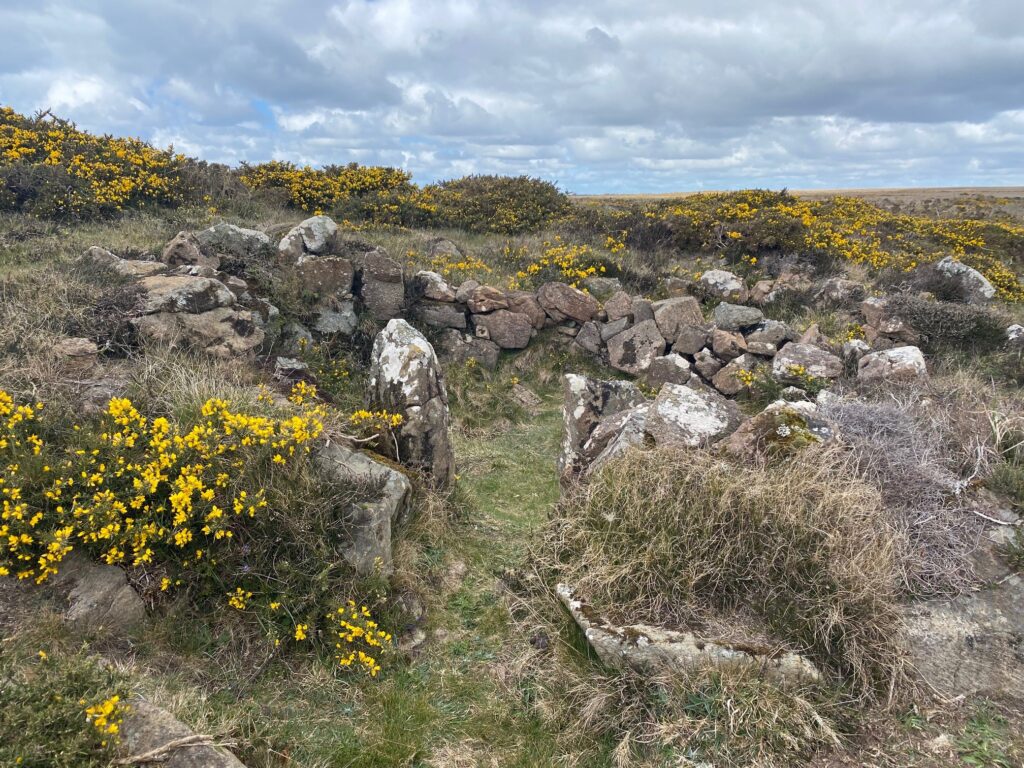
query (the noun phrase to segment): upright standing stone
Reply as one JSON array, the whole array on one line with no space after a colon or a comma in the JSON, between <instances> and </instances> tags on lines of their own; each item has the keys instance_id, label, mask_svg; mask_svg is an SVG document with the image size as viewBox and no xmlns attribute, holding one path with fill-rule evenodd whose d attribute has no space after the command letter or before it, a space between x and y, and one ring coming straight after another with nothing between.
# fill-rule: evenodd
<instances>
[{"instance_id":1,"label":"upright standing stone","mask_svg":"<svg viewBox=\"0 0 1024 768\"><path fill-rule=\"evenodd\" d=\"M454 472L454 456L449 432L450 418L447 396L440 367L434 349L424 336L402 319L392 319L375 339L372 352L368 398L372 406L402 415L403 421L396 431L400 461L427 474L435 487L446 488L451 482Z\"/></svg>"}]
</instances>

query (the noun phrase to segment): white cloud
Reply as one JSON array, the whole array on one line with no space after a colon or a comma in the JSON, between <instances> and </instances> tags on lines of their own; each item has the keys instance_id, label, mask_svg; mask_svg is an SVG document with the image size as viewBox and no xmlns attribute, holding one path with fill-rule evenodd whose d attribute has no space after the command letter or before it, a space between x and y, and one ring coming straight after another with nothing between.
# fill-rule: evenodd
<instances>
[{"instance_id":1,"label":"white cloud","mask_svg":"<svg viewBox=\"0 0 1024 768\"><path fill-rule=\"evenodd\" d=\"M836 0L790 0L786 5L739 0L652 0L633 4L604 0L223 0L200 10L187 4L97 0L87 5L45 0L33 6L0 0L0 26L8 32L0 56L0 101L26 111L48 106L94 130L140 135L218 161L285 159L314 164L360 161L403 165L422 181L474 172L534 173L579 191L680 189L750 185L826 186L929 183L1024 183L1024 23L1014 0L881 0L867 4Z\"/></svg>"}]
</instances>

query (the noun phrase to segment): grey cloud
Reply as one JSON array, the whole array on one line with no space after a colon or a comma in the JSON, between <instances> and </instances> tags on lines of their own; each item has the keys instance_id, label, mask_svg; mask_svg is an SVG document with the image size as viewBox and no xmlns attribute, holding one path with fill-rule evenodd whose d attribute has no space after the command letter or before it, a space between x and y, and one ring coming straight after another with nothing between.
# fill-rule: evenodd
<instances>
[{"instance_id":1,"label":"grey cloud","mask_svg":"<svg viewBox=\"0 0 1024 768\"><path fill-rule=\"evenodd\" d=\"M0 100L24 111L50 105L90 129L138 134L227 162L280 158L316 164L354 160L404 165L422 181L476 171L537 174L579 190L658 190L716 186L1023 182L1024 171L1024 16L1012 0L934 0L851 3L846 0L792 0L784 5L741 0L653 0L629 4L614 0L246 0L225 0L210 5L132 0L24 3L0 0L0 22L10 42L0 49Z\"/></svg>"}]
</instances>

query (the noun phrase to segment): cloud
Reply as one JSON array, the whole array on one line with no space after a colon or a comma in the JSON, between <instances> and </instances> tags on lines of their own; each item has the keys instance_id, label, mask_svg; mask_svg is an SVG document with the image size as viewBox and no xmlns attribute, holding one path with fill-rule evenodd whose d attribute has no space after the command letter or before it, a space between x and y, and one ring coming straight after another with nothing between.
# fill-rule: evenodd
<instances>
[{"instance_id":1,"label":"cloud","mask_svg":"<svg viewBox=\"0 0 1024 768\"><path fill-rule=\"evenodd\" d=\"M529 173L558 181L573 191L654 191L745 186L828 186L1024 183L1024 18L1012 0L933 0L851 3L844 0L792 0L784 5L743 0L654 0L630 4L609 0L224 0L203 8L179 1L102 0L24 3L0 0L0 26L8 31L0 55L0 101L23 111L50 108L92 130L138 135L218 161L285 159L317 165L355 161L403 165L421 182L474 172Z\"/></svg>"}]
</instances>

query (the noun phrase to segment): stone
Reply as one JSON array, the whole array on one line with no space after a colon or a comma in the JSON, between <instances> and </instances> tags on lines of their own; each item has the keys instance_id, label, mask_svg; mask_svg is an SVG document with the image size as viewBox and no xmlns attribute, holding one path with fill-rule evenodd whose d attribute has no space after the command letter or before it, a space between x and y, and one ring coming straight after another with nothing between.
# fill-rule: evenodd
<instances>
[{"instance_id":1,"label":"stone","mask_svg":"<svg viewBox=\"0 0 1024 768\"><path fill-rule=\"evenodd\" d=\"M307 254L318 255L327 252L338 230L337 224L329 217L322 215L317 215L306 219L294 227L283 237L278 246L279 253L288 260L294 263L300 261Z\"/></svg>"},{"instance_id":2,"label":"stone","mask_svg":"<svg viewBox=\"0 0 1024 768\"><path fill-rule=\"evenodd\" d=\"M593 276L589 276L582 281L583 287L587 292L598 300L602 302L617 292L622 290L622 285L618 278L613 277Z\"/></svg>"},{"instance_id":3,"label":"stone","mask_svg":"<svg viewBox=\"0 0 1024 768\"><path fill-rule=\"evenodd\" d=\"M773 360L772 373L775 378L784 383L800 384L804 382L804 377L808 375L818 379L834 379L843 375L844 367L842 361L834 355L815 346L799 343L789 343L780 350ZM802 375L796 372L797 367L803 371Z\"/></svg>"},{"instance_id":4,"label":"stone","mask_svg":"<svg viewBox=\"0 0 1024 768\"><path fill-rule=\"evenodd\" d=\"M591 433L582 450L582 476L587 476L597 471L608 462L623 455L629 448L643 446L646 440L646 417L650 404L645 403L608 415L601 420Z\"/></svg>"},{"instance_id":5,"label":"stone","mask_svg":"<svg viewBox=\"0 0 1024 768\"><path fill-rule=\"evenodd\" d=\"M947 256L934 265L934 272L942 281L947 291L956 296L960 301L972 304L984 304L990 302L995 296L996 292L995 288L987 278L975 269L955 259L951 256Z\"/></svg>"},{"instance_id":6,"label":"stone","mask_svg":"<svg viewBox=\"0 0 1024 768\"><path fill-rule=\"evenodd\" d=\"M337 510L339 522L344 522L347 543L342 552L343 556L359 575L366 576L381 573L388 576L392 571L392 536L395 529L406 517L410 508L413 490L411 482L404 474L360 451L338 442L329 442L316 452L315 463L318 469L333 480L356 486L360 500L353 503L346 502L346 508Z\"/></svg>"},{"instance_id":7,"label":"stone","mask_svg":"<svg viewBox=\"0 0 1024 768\"><path fill-rule=\"evenodd\" d=\"M747 342L763 342L772 344L779 348L786 342L796 340L797 335L788 325L780 321L772 320L764 320L756 329L746 334L745 337Z\"/></svg>"},{"instance_id":8,"label":"stone","mask_svg":"<svg viewBox=\"0 0 1024 768\"><path fill-rule=\"evenodd\" d=\"M563 482L569 482L577 477L585 467L583 449L600 422L605 418L647 402L635 383L624 381L603 381L576 374L564 374L563 379L563 440L558 462L559 475Z\"/></svg>"},{"instance_id":9,"label":"stone","mask_svg":"<svg viewBox=\"0 0 1024 768\"><path fill-rule=\"evenodd\" d=\"M664 383L687 384L692 374L692 367L689 361L681 355L673 352L655 358L644 374L644 380L647 385L658 390Z\"/></svg>"},{"instance_id":10,"label":"stone","mask_svg":"<svg viewBox=\"0 0 1024 768\"><path fill-rule=\"evenodd\" d=\"M456 302L456 292L441 275L435 272L425 270L416 273L413 279L414 285L417 295L429 300L441 302Z\"/></svg>"},{"instance_id":11,"label":"stone","mask_svg":"<svg viewBox=\"0 0 1024 768\"><path fill-rule=\"evenodd\" d=\"M616 369L635 375L642 373L648 369L654 360L665 352L666 342L654 320L647 320L625 330L609 339L607 344L609 364Z\"/></svg>"},{"instance_id":12,"label":"stone","mask_svg":"<svg viewBox=\"0 0 1024 768\"><path fill-rule=\"evenodd\" d=\"M732 332L719 329L714 329L711 335L711 349L717 357L726 362L736 358L743 354L747 351L746 341L742 335L736 332Z\"/></svg>"},{"instance_id":13,"label":"stone","mask_svg":"<svg viewBox=\"0 0 1024 768\"><path fill-rule=\"evenodd\" d=\"M1017 324L1012 324L1006 330L1006 337L1008 345L1012 348L1024 348L1024 326Z\"/></svg>"},{"instance_id":14,"label":"stone","mask_svg":"<svg viewBox=\"0 0 1024 768\"><path fill-rule=\"evenodd\" d=\"M470 279L464 281L456 290L456 301L460 303L466 304L472 294L480 285L478 281Z\"/></svg>"},{"instance_id":15,"label":"stone","mask_svg":"<svg viewBox=\"0 0 1024 768\"><path fill-rule=\"evenodd\" d=\"M776 645L745 642L731 644L718 640L697 637L691 632L684 632L641 624L625 626L614 625L577 597L567 584L556 584L557 594L578 625L599 659L608 666L617 669L631 668L642 673L687 672L696 668L707 669L748 670L765 676L778 684L800 685L821 680L821 673L809 660L797 653L780 651Z\"/></svg>"},{"instance_id":16,"label":"stone","mask_svg":"<svg viewBox=\"0 0 1024 768\"><path fill-rule=\"evenodd\" d=\"M501 289L490 286L482 285L473 290L466 302L469 310L476 315L490 312L500 309L508 309L508 300L505 294Z\"/></svg>"},{"instance_id":17,"label":"stone","mask_svg":"<svg viewBox=\"0 0 1024 768\"><path fill-rule=\"evenodd\" d=\"M672 348L674 352L691 356L696 354L710 342L711 326L706 324L684 324L679 327L676 335L672 342Z\"/></svg>"},{"instance_id":18,"label":"stone","mask_svg":"<svg viewBox=\"0 0 1024 768\"><path fill-rule=\"evenodd\" d=\"M418 320L424 324L432 327L449 328L464 330L468 327L466 315L461 306L453 303L422 300L415 305L414 314Z\"/></svg>"},{"instance_id":19,"label":"stone","mask_svg":"<svg viewBox=\"0 0 1024 768\"><path fill-rule=\"evenodd\" d=\"M714 323L718 328L728 331L737 331L754 327L761 323L764 319L764 315L758 308L722 302L715 307L714 314Z\"/></svg>"},{"instance_id":20,"label":"stone","mask_svg":"<svg viewBox=\"0 0 1024 768\"><path fill-rule=\"evenodd\" d=\"M629 317L623 317L606 323L599 323L600 334L602 342L607 342L607 340L630 327L631 321Z\"/></svg>"},{"instance_id":21,"label":"stone","mask_svg":"<svg viewBox=\"0 0 1024 768\"><path fill-rule=\"evenodd\" d=\"M631 304L631 317L634 324L656 319L655 318L652 303L641 297L633 297Z\"/></svg>"},{"instance_id":22,"label":"stone","mask_svg":"<svg viewBox=\"0 0 1024 768\"><path fill-rule=\"evenodd\" d=\"M220 258L214 254L207 256L203 251L197 238L191 232L181 231L166 245L161 255L161 261L171 267L186 265L206 266L216 270L220 268Z\"/></svg>"},{"instance_id":23,"label":"stone","mask_svg":"<svg viewBox=\"0 0 1024 768\"><path fill-rule=\"evenodd\" d=\"M109 269L122 277L136 278L165 273L168 266L158 261L129 260L120 258L111 252L98 246L92 246L84 252L79 261L87 265Z\"/></svg>"},{"instance_id":24,"label":"stone","mask_svg":"<svg viewBox=\"0 0 1024 768\"><path fill-rule=\"evenodd\" d=\"M454 474L454 456L450 434L450 416L447 396L440 367L434 349L424 336L404 320L393 318L375 339L371 356L368 390L368 399L371 405L403 416L403 421L395 431L398 445L398 454L401 462L425 473L433 486L442 489L449 487Z\"/></svg>"},{"instance_id":25,"label":"stone","mask_svg":"<svg viewBox=\"0 0 1024 768\"><path fill-rule=\"evenodd\" d=\"M274 361L274 376L278 379L295 381L308 379L310 376L308 364L295 358L291 358L282 356L277 356Z\"/></svg>"},{"instance_id":26,"label":"stone","mask_svg":"<svg viewBox=\"0 0 1024 768\"><path fill-rule=\"evenodd\" d=\"M333 302L330 306L321 308L315 311L313 321L313 330L322 335L328 335L339 334L349 336L353 334L358 327L359 323L353 300L341 300Z\"/></svg>"},{"instance_id":27,"label":"stone","mask_svg":"<svg viewBox=\"0 0 1024 768\"><path fill-rule=\"evenodd\" d=\"M865 334L869 343L873 346L877 346L876 339L882 337L907 344L916 344L919 340L919 335L904 319L894 312L887 298L871 297L860 303L860 309L865 321Z\"/></svg>"},{"instance_id":28,"label":"stone","mask_svg":"<svg viewBox=\"0 0 1024 768\"><path fill-rule=\"evenodd\" d=\"M747 385L739 375L740 371L751 372L757 364L756 358L750 354L744 354L732 360L713 376L711 382L715 389L723 395L735 396L745 389Z\"/></svg>"},{"instance_id":29,"label":"stone","mask_svg":"<svg viewBox=\"0 0 1024 768\"><path fill-rule=\"evenodd\" d=\"M788 297L797 297L810 291L812 287L812 282L808 277L801 273L789 270L782 273L775 279L772 289L764 298L761 304L770 304Z\"/></svg>"},{"instance_id":30,"label":"stone","mask_svg":"<svg viewBox=\"0 0 1024 768\"><path fill-rule=\"evenodd\" d=\"M196 238L205 252L241 259L246 259L264 253L273 251L270 239L265 233L222 222L196 233Z\"/></svg>"},{"instance_id":31,"label":"stone","mask_svg":"<svg viewBox=\"0 0 1024 768\"><path fill-rule=\"evenodd\" d=\"M533 326L528 316L503 309L499 309L488 314L472 316L473 324L478 336L488 339L504 349L523 349L528 345L533 333Z\"/></svg>"},{"instance_id":32,"label":"stone","mask_svg":"<svg viewBox=\"0 0 1024 768\"><path fill-rule=\"evenodd\" d=\"M664 283L666 294L670 297L678 297L688 295L693 287L693 282L687 279L673 276L666 278Z\"/></svg>"},{"instance_id":33,"label":"stone","mask_svg":"<svg viewBox=\"0 0 1024 768\"><path fill-rule=\"evenodd\" d=\"M832 344L826 335L821 331L818 323L812 323L800 336L798 340L800 344L815 346L821 349L829 350Z\"/></svg>"},{"instance_id":34,"label":"stone","mask_svg":"<svg viewBox=\"0 0 1024 768\"><path fill-rule=\"evenodd\" d=\"M319 297L337 295L348 296L353 289L355 271L352 263L348 258L333 256L313 256L301 260L294 268L297 279L302 290Z\"/></svg>"},{"instance_id":35,"label":"stone","mask_svg":"<svg viewBox=\"0 0 1024 768\"><path fill-rule=\"evenodd\" d=\"M773 449L797 449L834 440L835 435L832 426L823 418L819 416L817 406L810 402L789 402L778 400L768 406L760 413L748 419L721 444L724 451L738 458L749 460L766 455Z\"/></svg>"},{"instance_id":36,"label":"stone","mask_svg":"<svg viewBox=\"0 0 1024 768\"><path fill-rule=\"evenodd\" d=\"M620 290L608 298L604 302L604 309L607 315L608 322L631 317L632 309L632 298L624 291Z\"/></svg>"},{"instance_id":37,"label":"stone","mask_svg":"<svg viewBox=\"0 0 1024 768\"><path fill-rule=\"evenodd\" d=\"M120 730L121 747L129 756L113 764L133 765L142 763L156 764L164 768L246 768L227 748L217 746L211 736L199 735L168 712L143 699L136 697L131 699Z\"/></svg>"},{"instance_id":38,"label":"stone","mask_svg":"<svg viewBox=\"0 0 1024 768\"><path fill-rule=\"evenodd\" d=\"M280 351L287 355L299 355L306 349L312 346L314 341L311 332L301 324L294 321L292 321L284 324L281 330L280 343Z\"/></svg>"},{"instance_id":39,"label":"stone","mask_svg":"<svg viewBox=\"0 0 1024 768\"><path fill-rule=\"evenodd\" d=\"M75 337L62 339L53 345L53 351L61 360L67 370L80 374L87 371L96 365L98 359L99 347L92 341L86 338Z\"/></svg>"},{"instance_id":40,"label":"stone","mask_svg":"<svg viewBox=\"0 0 1024 768\"><path fill-rule=\"evenodd\" d=\"M814 298L815 303L820 306L835 307L849 306L863 301L866 295L866 289L862 284L844 278L834 277L826 280L815 293Z\"/></svg>"},{"instance_id":41,"label":"stone","mask_svg":"<svg viewBox=\"0 0 1024 768\"><path fill-rule=\"evenodd\" d=\"M777 353L777 347L773 344L767 342L749 341L747 343L747 349L750 354L756 355L762 357L774 357Z\"/></svg>"},{"instance_id":42,"label":"stone","mask_svg":"<svg viewBox=\"0 0 1024 768\"><path fill-rule=\"evenodd\" d=\"M571 319L581 324L595 318L600 308L596 299L585 293L564 283L553 282L542 285L537 292L537 299L540 305L551 318L557 322L561 322L566 319Z\"/></svg>"},{"instance_id":43,"label":"stone","mask_svg":"<svg viewBox=\"0 0 1024 768\"><path fill-rule=\"evenodd\" d=\"M743 281L737 276L729 271L716 269L707 271L702 274L697 283L700 290L707 296L723 300L742 304L748 300L749 293Z\"/></svg>"},{"instance_id":44,"label":"stone","mask_svg":"<svg viewBox=\"0 0 1024 768\"><path fill-rule=\"evenodd\" d=\"M659 446L672 445L694 448L710 445L728 436L740 425L741 414L737 405L716 392L701 392L684 385L667 383L662 386L647 415L647 432Z\"/></svg>"},{"instance_id":45,"label":"stone","mask_svg":"<svg viewBox=\"0 0 1024 768\"><path fill-rule=\"evenodd\" d=\"M602 348L602 340L601 331L599 325L596 321L588 321L582 325L575 338L575 343L588 352L592 354L599 354Z\"/></svg>"},{"instance_id":46,"label":"stone","mask_svg":"<svg viewBox=\"0 0 1024 768\"><path fill-rule=\"evenodd\" d=\"M857 380L861 382L900 381L910 381L927 378L928 374L924 357L920 349L914 346L903 346L865 354L858 362Z\"/></svg>"},{"instance_id":47,"label":"stone","mask_svg":"<svg viewBox=\"0 0 1024 768\"><path fill-rule=\"evenodd\" d=\"M140 279L140 285L146 293L140 311L144 314L162 312L198 314L221 307L231 307L235 302L235 296L222 282L211 278L170 275L154 275Z\"/></svg>"},{"instance_id":48,"label":"stone","mask_svg":"<svg viewBox=\"0 0 1024 768\"><path fill-rule=\"evenodd\" d=\"M141 338L175 347L182 347L204 352L216 357L228 358L248 355L261 346L265 338L265 333L253 313L228 307L221 307L199 314L190 314L174 312L158 312L130 320Z\"/></svg>"},{"instance_id":49,"label":"stone","mask_svg":"<svg viewBox=\"0 0 1024 768\"><path fill-rule=\"evenodd\" d=\"M1020 574L1008 573L1004 578L977 592L966 594L948 601L933 601L910 605L905 609L904 620L910 659L917 672L931 687L946 697L973 696L1024 701L1024 655L1021 648L1024 635L1024 579Z\"/></svg>"},{"instance_id":50,"label":"stone","mask_svg":"<svg viewBox=\"0 0 1024 768\"><path fill-rule=\"evenodd\" d=\"M684 296L655 302L652 306L656 323L658 328L666 342L673 343L676 339L681 329L688 326L703 326L705 321L698 301L693 296Z\"/></svg>"},{"instance_id":51,"label":"stone","mask_svg":"<svg viewBox=\"0 0 1024 768\"><path fill-rule=\"evenodd\" d=\"M467 364L470 360L488 370L494 370L498 363L500 348L494 343L488 340L475 337L450 328L442 334L440 344L445 355L456 364Z\"/></svg>"},{"instance_id":52,"label":"stone","mask_svg":"<svg viewBox=\"0 0 1024 768\"><path fill-rule=\"evenodd\" d=\"M401 314L405 302L403 272L401 264L388 256L383 249L378 248L365 254L362 260L362 282L360 295L368 312L377 320L388 320Z\"/></svg>"},{"instance_id":53,"label":"stone","mask_svg":"<svg viewBox=\"0 0 1024 768\"><path fill-rule=\"evenodd\" d=\"M694 366L700 376L707 380L711 381L716 373L723 367L723 363L715 357L711 351L707 349L702 349L694 356L695 362Z\"/></svg>"},{"instance_id":54,"label":"stone","mask_svg":"<svg viewBox=\"0 0 1024 768\"><path fill-rule=\"evenodd\" d=\"M144 621L146 616L145 606L141 598L129 585L124 570L119 567L95 562L82 552L71 550L58 565L58 573L51 580L55 587L66 591L68 603L65 618L76 626L118 637L136 630Z\"/></svg>"},{"instance_id":55,"label":"stone","mask_svg":"<svg viewBox=\"0 0 1024 768\"><path fill-rule=\"evenodd\" d=\"M756 282L754 286L750 289L749 296L749 301L757 306L761 306L768 303L769 299L775 286L774 280L769 280L763 279Z\"/></svg>"},{"instance_id":56,"label":"stone","mask_svg":"<svg viewBox=\"0 0 1024 768\"><path fill-rule=\"evenodd\" d=\"M512 291L507 294L508 307L510 311L525 315L529 317L534 328L539 330L544 328L548 318L546 313L537 300L535 294L524 291Z\"/></svg>"},{"instance_id":57,"label":"stone","mask_svg":"<svg viewBox=\"0 0 1024 768\"><path fill-rule=\"evenodd\" d=\"M429 255L433 260L435 258L458 262L463 260L465 255L462 249L453 241L447 238L439 237L431 241L429 248Z\"/></svg>"},{"instance_id":58,"label":"stone","mask_svg":"<svg viewBox=\"0 0 1024 768\"><path fill-rule=\"evenodd\" d=\"M865 355L871 351L871 347L862 339L852 339L845 342L842 347L841 355L844 361L850 363L857 362Z\"/></svg>"}]
</instances>

